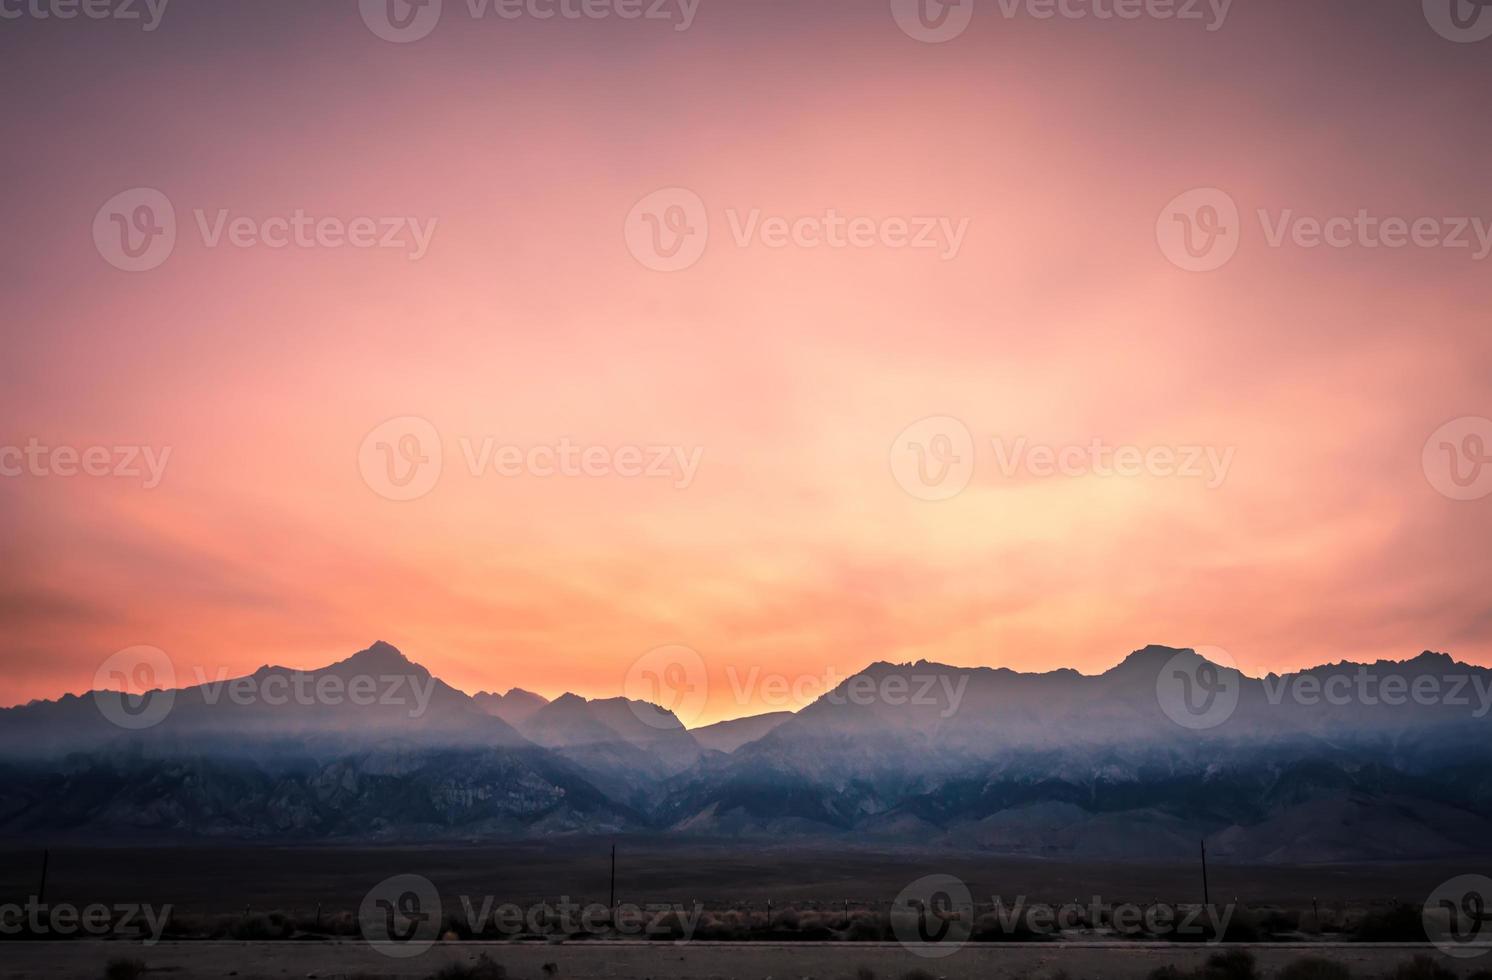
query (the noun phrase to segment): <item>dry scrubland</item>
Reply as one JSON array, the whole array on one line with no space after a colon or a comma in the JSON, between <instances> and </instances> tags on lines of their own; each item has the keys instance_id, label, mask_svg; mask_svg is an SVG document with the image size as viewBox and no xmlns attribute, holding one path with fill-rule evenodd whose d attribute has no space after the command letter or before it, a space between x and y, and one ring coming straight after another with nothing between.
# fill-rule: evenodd
<instances>
[{"instance_id":1,"label":"dry scrubland","mask_svg":"<svg viewBox=\"0 0 1492 980\"><path fill-rule=\"evenodd\" d=\"M742 980L1082 980L1408 980L1492 980L1488 969L1408 948L1321 949L1311 956L1287 947L1232 950L1138 947L1120 949L1014 945L967 947L950 957L927 961L898 946L777 945L773 944L665 946L549 944L486 946L442 943L413 960L392 960L360 944L224 943L165 944L149 949L125 949L113 943L12 943L7 949L0 978L119 980L232 977L238 980L281 980L286 977L337 978L400 978L404 980Z\"/></svg>"},{"instance_id":2,"label":"dry scrubland","mask_svg":"<svg viewBox=\"0 0 1492 980\"><path fill-rule=\"evenodd\" d=\"M736 841L673 843L623 839L619 842L618 901L704 905L694 943L618 943L599 941L488 943L462 922L460 897L494 895L499 902L606 901L610 840L570 839L559 842L447 847L265 847L87 848L54 842L46 897L53 902L140 902L173 906L164 943L147 949L118 942L0 941L0 978L102 978L115 960L117 977L165 980L205 977L394 977L423 980L455 967L443 980L555 980L597 978L616 980L881 980L1027 978L1200 980L1467 977L1492 969L1492 959L1455 962L1430 951L1435 967L1395 972L1421 954L1420 903L1441 882L1472 869L1458 863L1275 868L1215 865L1211 878L1214 902L1239 902L1228 939L1249 944L1256 963L1204 966L1220 947L1130 941L1099 949L1074 944L1105 937L1103 930L1078 930L1063 942L1027 943L1029 933L997 931L985 915L969 945L950 957L924 960L891 941L886 911L891 898L918 877L934 872L958 875L981 901L1025 895L1030 902L1063 903L1099 895L1107 902L1196 902L1200 886L1196 866L1046 861L970 852L909 852L843 847L768 847ZM426 875L440 887L446 939L415 959L391 960L358 941L354 911L373 884L402 872ZM36 889L39 852L15 848L0 852L0 900L14 900ZM1350 972L1291 965L1311 955L1329 957ZM493 959L485 973L477 967L484 953Z\"/></svg>"}]
</instances>

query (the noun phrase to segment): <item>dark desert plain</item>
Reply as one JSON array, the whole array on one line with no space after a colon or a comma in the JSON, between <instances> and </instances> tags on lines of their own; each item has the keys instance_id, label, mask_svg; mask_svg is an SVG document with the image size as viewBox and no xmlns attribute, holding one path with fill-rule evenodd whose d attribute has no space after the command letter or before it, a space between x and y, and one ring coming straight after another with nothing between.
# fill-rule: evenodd
<instances>
[{"instance_id":1,"label":"dark desert plain","mask_svg":"<svg viewBox=\"0 0 1492 980\"><path fill-rule=\"evenodd\" d=\"M745 941L693 938L688 941L527 936L495 942L448 937L414 959L389 958L356 935L357 908L372 884L415 868L438 886L449 917L490 897L526 907L569 900L577 904L608 901L610 847L617 845L617 902L701 908L704 916L786 910L806 915L884 911L905 883L934 869L966 881L977 901L1086 904L1093 895L1112 903L1199 905L1202 885L1197 858L1179 855L1175 862L1097 862L1012 856L944 848L886 848L838 840L774 845L725 839L675 840L625 836L462 844L359 846L147 843L103 846L71 839L0 849L0 894L18 897L35 893L43 848L49 852L47 895L74 904L172 906L171 915L193 938L174 935L174 925L156 945L99 940L7 943L0 978L100 977L130 961L161 977L488 977L493 963L511 978L666 978L803 977L850 978L1144 978L1170 966L1206 978L1232 976L1205 972L1207 961L1234 947L1207 943L1124 940L1073 933L1042 941L971 942L951 956L931 958L892 937L854 942L791 938L783 931ZM1299 866L1208 863L1209 887L1216 903L1234 903L1249 922L1290 921L1299 930L1242 945L1263 977L1277 977L1304 957L1326 957L1360 977L1393 977L1432 948L1387 935L1363 942L1362 924L1408 907L1417 918L1421 896L1466 867L1464 861ZM1478 961L1435 958L1444 973L1407 976L1474 976ZM296 924L287 938L263 938L264 922ZM1326 932L1311 927L1312 914L1326 922Z\"/></svg>"},{"instance_id":2,"label":"dark desert plain","mask_svg":"<svg viewBox=\"0 0 1492 980\"><path fill-rule=\"evenodd\" d=\"M181 913L241 914L246 904L253 910L354 910L371 886L388 877L417 870L431 879L445 895L487 896L522 904L568 897L578 902L607 901L611 837L428 846L296 846L246 845L96 846L74 842L50 845L49 895L74 902L173 904ZM700 903L708 910L752 903L886 904L910 881L933 872L958 876L983 900L996 895L1056 903L1098 894L1111 901L1200 902L1203 885L1196 855L1179 855L1175 863L1078 862L937 849L881 849L862 844L806 842L774 846L736 840L680 840L618 838L618 901ZM1467 869L1464 861L1306 866L1208 864L1213 897L1258 905L1352 905L1422 900L1437 884ZM0 848L0 888L7 897L35 892L43 846Z\"/></svg>"}]
</instances>

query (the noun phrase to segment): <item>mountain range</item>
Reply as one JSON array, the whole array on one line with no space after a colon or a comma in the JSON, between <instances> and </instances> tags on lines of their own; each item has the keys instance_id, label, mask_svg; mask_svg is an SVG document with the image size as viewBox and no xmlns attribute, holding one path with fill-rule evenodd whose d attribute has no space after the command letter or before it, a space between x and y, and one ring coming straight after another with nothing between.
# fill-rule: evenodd
<instances>
[{"instance_id":1,"label":"mountain range","mask_svg":"<svg viewBox=\"0 0 1492 980\"><path fill-rule=\"evenodd\" d=\"M170 703L160 723L132 731L106 717L122 696L96 692L0 710L0 835L22 837L73 833L288 841L472 839L633 832L776 840L799 838L875 842L890 847L968 847L1014 854L1132 860L1186 859L1203 836L1219 859L1295 863L1449 857L1492 849L1491 671L1429 652L1407 661L1327 665L1291 675L1249 679L1186 649L1146 646L1099 676L1064 670L1036 674L930 663L873 663L806 707L688 730L666 709L637 700L458 692L384 642L315 672L267 666L251 675L151 694ZM1220 701L1212 687L1220 676L1231 682Z\"/></svg>"}]
</instances>

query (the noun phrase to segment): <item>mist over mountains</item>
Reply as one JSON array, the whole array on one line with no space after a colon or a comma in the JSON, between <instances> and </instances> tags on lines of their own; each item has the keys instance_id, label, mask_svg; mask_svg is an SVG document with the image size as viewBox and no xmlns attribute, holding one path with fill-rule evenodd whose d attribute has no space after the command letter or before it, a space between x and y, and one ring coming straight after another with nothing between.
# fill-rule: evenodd
<instances>
[{"instance_id":1,"label":"mist over mountains","mask_svg":"<svg viewBox=\"0 0 1492 980\"><path fill-rule=\"evenodd\" d=\"M1203 835L1219 858L1271 862L1323 862L1456 856L1492 849L1492 672L1432 652L1404 662L1328 665L1285 677L1249 678L1188 650L1148 646L1096 677L1065 669L1041 674L934 664L872 664L796 713L776 712L688 731L668 709L623 698L588 700L569 693L551 701L525 691L467 696L384 643L379 644L316 672L265 666L247 678L215 679L140 699L99 692L0 710L0 833L13 837L66 834L279 840L441 840L631 832L880 842L891 847L956 846L1027 855L1146 860L1187 859Z\"/></svg>"}]
</instances>

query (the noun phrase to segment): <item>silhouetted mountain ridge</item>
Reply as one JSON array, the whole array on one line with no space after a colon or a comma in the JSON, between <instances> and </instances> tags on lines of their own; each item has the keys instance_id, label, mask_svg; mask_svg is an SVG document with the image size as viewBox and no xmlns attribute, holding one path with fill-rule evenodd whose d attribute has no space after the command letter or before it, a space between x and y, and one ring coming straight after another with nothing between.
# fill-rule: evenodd
<instances>
[{"instance_id":1,"label":"silhouetted mountain ridge","mask_svg":"<svg viewBox=\"0 0 1492 980\"><path fill-rule=\"evenodd\" d=\"M958 843L1014 853L1157 859L1208 834L1220 856L1244 860L1349 860L1484 852L1492 838L1492 739L1482 694L1492 688L1492 672L1428 651L1410 660L1324 665L1292 674L1243 677L1187 649L1154 645L1135 650L1102 674L876 661L800 710L735 720L690 733L671 712L643 702L566 694L551 702L523 690L467 696L381 641L323 669L306 671L266 665L247 678L207 679L174 690L166 718L139 732L111 723L96 696L68 697L0 711L0 832L16 835L72 830L305 839L525 836L650 828L679 834L872 837L892 844ZM1385 703L1369 693L1388 684L1440 688L1440 701ZM1344 704L1320 699L1327 682L1353 694ZM1443 696L1457 678L1471 698L1468 707ZM1220 703L1213 695L1219 676L1234 686ZM150 699L131 699L132 710L148 710Z\"/></svg>"}]
</instances>

